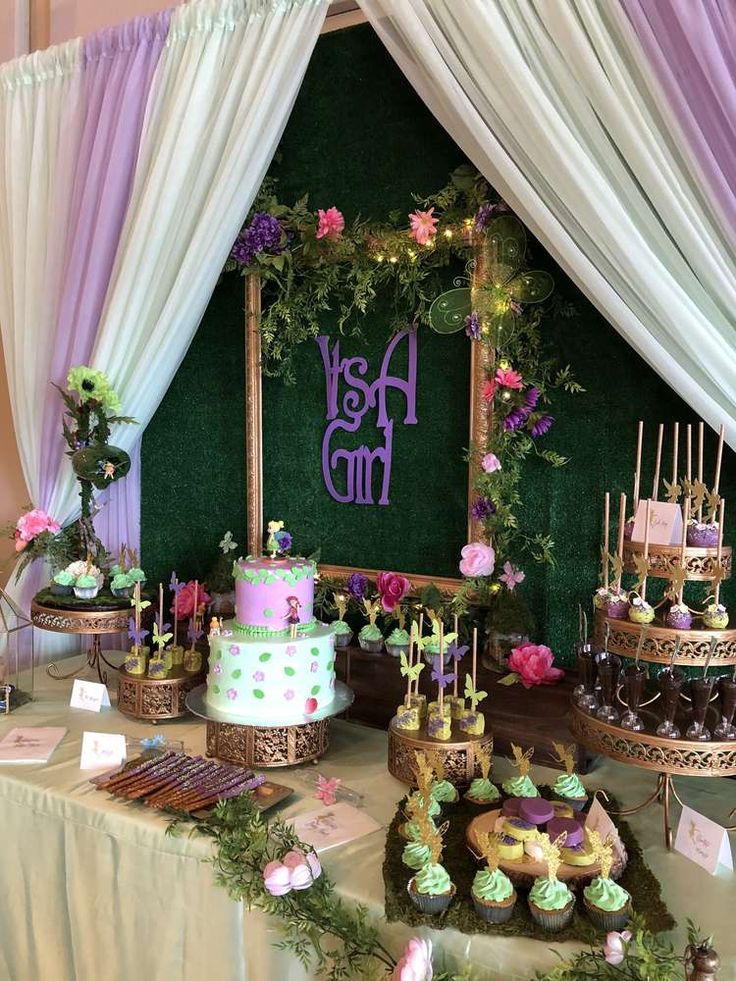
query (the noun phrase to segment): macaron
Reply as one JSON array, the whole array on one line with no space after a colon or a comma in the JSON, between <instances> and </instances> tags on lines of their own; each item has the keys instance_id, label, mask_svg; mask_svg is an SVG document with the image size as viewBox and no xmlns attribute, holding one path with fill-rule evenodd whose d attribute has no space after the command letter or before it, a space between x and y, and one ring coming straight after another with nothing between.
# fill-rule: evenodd
<instances>
[{"instance_id":1,"label":"macaron","mask_svg":"<svg viewBox=\"0 0 736 981\"><path fill-rule=\"evenodd\" d=\"M569 804L557 801L551 802L554 810L554 817L559 818L574 818L576 813L573 808Z\"/></svg>"},{"instance_id":2,"label":"macaron","mask_svg":"<svg viewBox=\"0 0 736 981\"><path fill-rule=\"evenodd\" d=\"M508 836L504 836L500 841L498 847L499 857L505 860L510 861L518 860L522 858L524 853L524 846L522 842Z\"/></svg>"},{"instance_id":3,"label":"macaron","mask_svg":"<svg viewBox=\"0 0 736 981\"><path fill-rule=\"evenodd\" d=\"M555 812L552 803L540 797L535 798L530 798L521 800L519 812L519 817L523 820L536 826L544 825L555 817Z\"/></svg>"},{"instance_id":4,"label":"macaron","mask_svg":"<svg viewBox=\"0 0 736 981\"><path fill-rule=\"evenodd\" d=\"M534 837L537 830L534 825L518 817L504 819L504 834L512 837L519 841L524 841Z\"/></svg>"},{"instance_id":5,"label":"macaron","mask_svg":"<svg viewBox=\"0 0 736 981\"><path fill-rule=\"evenodd\" d=\"M595 860L595 856L592 850L584 844L573 847L563 847L561 850L561 857L563 862L569 865L576 866L589 866L593 864Z\"/></svg>"},{"instance_id":6,"label":"macaron","mask_svg":"<svg viewBox=\"0 0 736 981\"><path fill-rule=\"evenodd\" d=\"M583 843L584 839L584 830L582 825L578 821L568 818L553 818L548 824L546 829L550 839L554 843L561 835L566 834L564 846L570 848L574 847Z\"/></svg>"},{"instance_id":7,"label":"macaron","mask_svg":"<svg viewBox=\"0 0 736 981\"><path fill-rule=\"evenodd\" d=\"M518 798L510 798L502 802L501 812L504 817L518 817L519 815L522 799Z\"/></svg>"}]
</instances>

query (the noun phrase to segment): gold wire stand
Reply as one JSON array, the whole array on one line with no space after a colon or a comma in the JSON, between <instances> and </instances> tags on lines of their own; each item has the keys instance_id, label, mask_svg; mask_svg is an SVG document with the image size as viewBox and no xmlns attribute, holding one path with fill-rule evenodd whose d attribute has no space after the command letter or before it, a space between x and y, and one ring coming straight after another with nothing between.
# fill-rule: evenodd
<instances>
[{"instance_id":1,"label":"gold wire stand","mask_svg":"<svg viewBox=\"0 0 736 981\"><path fill-rule=\"evenodd\" d=\"M91 636L91 647L87 650L85 662L73 670L62 672L55 661L46 666L46 673L54 680L67 680L89 669L96 671L98 679L103 684L107 684L107 672L103 670L102 663L115 672L118 667L107 660L102 650L101 639L103 635L120 633L128 630L129 604L117 609L102 610L65 608L61 606L46 606L33 599L31 606L31 620L35 627L53 632Z\"/></svg>"}]
</instances>

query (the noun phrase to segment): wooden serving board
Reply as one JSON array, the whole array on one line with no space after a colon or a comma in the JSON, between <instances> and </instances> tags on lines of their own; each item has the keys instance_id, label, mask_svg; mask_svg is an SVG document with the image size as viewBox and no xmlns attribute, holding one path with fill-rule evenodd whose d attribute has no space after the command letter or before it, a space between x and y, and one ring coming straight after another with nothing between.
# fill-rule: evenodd
<instances>
[{"instance_id":1,"label":"wooden serving board","mask_svg":"<svg viewBox=\"0 0 736 981\"><path fill-rule=\"evenodd\" d=\"M499 861L499 867L515 885L525 888L530 888L535 878L547 875L547 862L534 862L528 855L524 854L521 859L513 861L505 860ZM477 836L494 832L496 820L501 814L500 808L480 814L470 822L466 830L466 843L477 862L482 860ZM600 872L600 863L582 867L562 863L559 868L557 877L571 888L588 883ZM623 861L615 858L610 877L615 880L620 877L626 866L625 852Z\"/></svg>"}]
</instances>

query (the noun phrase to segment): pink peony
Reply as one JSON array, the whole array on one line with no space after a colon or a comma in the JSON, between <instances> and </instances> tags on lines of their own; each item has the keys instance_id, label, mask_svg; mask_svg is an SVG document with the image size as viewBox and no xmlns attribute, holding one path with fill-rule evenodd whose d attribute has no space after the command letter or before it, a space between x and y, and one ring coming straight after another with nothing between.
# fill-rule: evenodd
<instances>
[{"instance_id":1,"label":"pink peony","mask_svg":"<svg viewBox=\"0 0 736 981\"><path fill-rule=\"evenodd\" d=\"M25 543L29 542L43 533L47 531L54 534L60 530L60 525L42 510L37 508L21 515L16 524L16 551L20 551L26 545L18 546L19 540Z\"/></svg>"},{"instance_id":2,"label":"pink peony","mask_svg":"<svg viewBox=\"0 0 736 981\"><path fill-rule=\"evenodd\" d=\"M411 590L411 583L407 578L399 574L388 572L382 572L378 574L376 581L382 607L385 612L393 612L397 606Z\"/></svg>"},{"instance_id":3,"label":"pink peony","mask_svg":"<svg viewBox=\"0 0 736 981\"><path fill-rule=\"evenodd\" d=\"M195 581L190 581L182 586L178 593L176 613L179 618L183 619L193 616ZM197 602L198 606L205 605L209 603L211 599L210 595L205 591L204 585L200 583L197 587ZM169 611L174 613L173 604Z\"/></svg>"},{"instance_id":4,"label":"pink peony","mask_svg":"<svg viewBox=\"0 0 736 981\"><path fill-rule=\"evenodd\" d=\"M419 245L426 245L432 241L436 233L436 227L438 223L438 219L433 216L434 208L431 208L427 211L416 211L408 215L411 228L410 234Z\"/></svg>"},{"instance_id":5,"label":"pink peony","mask_svg":"<svg viewBox=\"0 0 736 981\"><path fill-rule=\"evenodd\" d=\"M502 369L500 368L496 370L495 377L496 382L503 387L519 390L523 387L523 382L521 374L512 369Z\"/></svg>"},{"instance_id":6,"label":"pink peony","mask_svg":"<svg viewBox=\"0 0 736 981\"><path fill-rule=\"evenodd\" d=\"M432 940L425 940L415 937L408 942L400 959L396 965L392 977L392 981L429 981L433 978L432 955Z\"/></svg>"},{"instance_id":7,"label":"pink peony","mask_svg":"<svg viewBox=\"0 0 736 981\"><path fill-rule=\"evenodd\" d=\"M299 849L293 849L282 859L282 863L289 871L289 881L292 889L299 890L308 888L321 874L321 865L315 853L306 854Z\"/></svg>"},{"instance_id":8,"label":"pink peony","mask_svg":"<svg viewBox=\"0 0 736 981\"><path fill-rule=\"evenodd\" d=\"M495 379L486 379L483 384L481 395L484 401L490 403L493 399L495 395L497 385Z\"/></svg>"},{"instance_id":9,"label":"pink peony","mask_svg":"<svg viewBox=\"0 0 736 981\"><path fill-rule=\"evenodd\" d=\"M537 645L528 642L519 647L513 649L508 662L509 669L519 675L525 688L529 688L539 684L553 684L559 681L564 675L564 670L553 667L554 655L550 648L544 645Z\"/></svg>"},{"instance_id":10,"label":"pink peony","mask_svg":"<svg viewBox=\"0 0 736 981\"><path fill-rule=\"evenodd\" d=\"M625 929L622 933L612 931L607 934L606 942L603 948L606 962L611 965L616 966L622 963L626 955L626 947L632 938L632 933Z\"/></svg>"},{"instance_id":11,"label":"pink peony","mask_svg":"<svg viewBox=\"0 0 736 981\"><path fill-rule=\"evenodd\" d=\"M324 237L334 240L340 237L345 225L344 215L335 207L333 206L325 210L318 208L318 226L316 234L317 240Z\"/></svg>"},{"instance_id":12,"label":"pink peony","mask_svg":"<svg viewBox=\"0 0 736 981\"><path fill-rule=\"evenodd\" d=\"M461 574L468 577L490 576L493 572L495 564L495 552L492 546L479 542L473 542L463 547L459 567Z\"/></svg>"},{"instance_id":13,"label":"pink peony","mask_svg":"<svg viewBox=\"0 0 736 981\"><path fill-rule=\"evenodd\" d=\"M291 891L291 873L289 868L277 861L272 861L266 865L263 871L264 888L272 895L278 897L284 895Z\"/></svg>"},{"instance_id":14,"label":"pink peony","mask_svg":"<svg viewBox=\"0 0 736 981\"><path fill-rule=\"evenodd\" d=\"M502 466L500 461L494 453L490 452L485 454L481 461L481 465L484 472L488 474L501 470Z\"/></svg>"}]
</instances>

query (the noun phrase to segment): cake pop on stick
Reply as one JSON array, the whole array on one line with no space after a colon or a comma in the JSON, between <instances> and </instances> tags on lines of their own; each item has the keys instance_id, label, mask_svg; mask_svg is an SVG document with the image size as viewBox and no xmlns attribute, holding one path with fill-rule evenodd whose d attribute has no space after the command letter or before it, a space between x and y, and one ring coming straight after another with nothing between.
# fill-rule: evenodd
<instances>
[{"instance_id":1,"label":"cake pop on stick","mask_svg":"<svg viewBox=\"0 0 736 981\"><path fill-rule=\"evenodd\" d=\"M667 614L665 620L666 626L676 629L690 629L692 622L692 616L688 607L684 602L684 584L687 578L686 561L687 532L690 512L690 500L686 497L684 507L684 518L681 538L680 559L680 564L671 579L667 595L675 601Z\"/></svg>"},{"instance_id":2,"label":"cake pop on stick","mask_svg":"<svg viewBox=\"0 0 736 981\"><path fill-rule=\"evenodd\" d=\"M722 560L722 555L725 513L725 500L721 498L719 508L718 533L718 541L715 567L712 567L712 581L714 585L714 592L711 603L707 604L702 618L704 626L708 629L724 629L728 626L729 616L725 605L720 602L720 585L725 573Z\"/></svg>"},{"instance_id":3,"label":"cake pop on stick","mask_svg":"<svg viewBox=\"0 0 736 981\"><path fill-rule=\"evenodd\" d=\"M187 673L196 673L201 670L202 662L202 655L200 651L196 650L195 645L202 635L202 630L199 624L199 585L198 580L195 580L193 590L192 603L192 613L188 630L188 637L190 641L190 648L186 651L184 659L184 668Z\"/></svg>"},{"instance_id":4,"label":"cake pop on stick","mask_svg":"<svg viewBox=\"0 0 736 981\"><path fill-rule=\"evenodd\" d=\"M651 508L651 501L649 498L646 503L646 524L643 556L635 555L635 563L639 579L631 596L631 604L627 614L632 622L643 624L652 622L656 613L653 608L646 600L646 589L649 566L649 551Z\"/></svg>"},{"instance_id":5,"label":"cake pop on stick","mask_svg":"<svg viewBox=\"0 0 736 981\"><path fill-rule=\"evenodd\" d=\"M634 513L637 510L639 502L641 463L643 440L643 427L644 423L641 419L638 424L636 459L633 494L633 501Z\"/></svg>"},{"instance_id":6,"label":"cake pop on stick","mask_svg":"<svg viewBox=\"0 0 736 981\"><path fill-rule=\"evenodd\" d=\"M458 699L458 675L459 673L458 666L456 663L455 670L455 675L453 685L453 697ZM458 616L459 615L455 614L453 620L453 630L457 639L458 635ZM457 645L457 640L455 642Z\"/></svg>"},{"instance_id":7,"label":"cake pop on stick","mask_svg":"<svg viewBox=\"0 0 736 981\"><path fill-rule=\"evenodd\" d=\"M607 594L609 587L609 535L610 513L610 495L607 491L604 496L604 539L602 559L602 570L603 586Z\"/></svg>"},{"instance_id":8,"label":"cake pop on stick","mask_svg":"<svg viewBox=\"0 0 736 981\"><path fill-rule=\"evenodd\" d=\"M472 675L466 673L464 695L470 702L470 710L464 713L459 722L459 726L462 731L472 735L483 735L485 728L485 717L483 713L477 711L477 705L487 697L487 691L477 691L476 680L477 658L477 627L473 627L473 634Z\"/></svg>"},{"instance_id":9,"label":"cake pop on stick","mask_svg":"<svg viewBox=\"0 0 736 981\"><path fill-rule=\"evenodd\" d=\"M417 659L419 659L421 654L421 643L423 635L424 613L421 611L419 619L419 626L417 646ZM419 681L417 676L415 687L415 694L419 695L418 694Z\"/></svg>"},{"instance_id":10,"label":"cake pop on stick","mask_svg":"<svg viewBox=\"0 0 736 981\"><path fill-rule=\"evenodd\" d=\"M652 494L652 500L656 501L658 500L661 466L661 462L664 431L664 424L660 423L658 430L658 434L654 476Z\"/></svg>"},{"instance_id":11,"label":"cake pop on stick","mask_svg":"<svg viewBox=\"0 0 736 981\"><path fill-rule=\"evenodd\" d=\"M416 620L411 622L410 634L411 644L416 652L415 660L410 666L411 672L408 677L408 704L410 708L416 709L420 721L427 716L427 703L426 696L418 692L419 676L424 666L421 648L421 638L423 627L423 614L421 614L418 625Z\"/></svg>"},{"instance_id":12,"label":"cake pop on stick","mask_svg":"<svg viewBox=\"0 0 736 981\"><path fill-rule=\"evenodd\" d=\"M473 688L476 689L477 653L477 633L478 635L477 627L474 627L473 632L472 657L472 676Z\"/></svg>"},{"instance_id":13,"label":"cake pop on stick","mask_svg":"<svg viewBox=\"0 0 736 981\"><path fill-rule=\"evenodd\" d=\"M440 631L440 649L439 647L440 665L441 673L444 673L444 624L440 621L439 633ZM438 700L440 712L441 714L443 712L444 690L444 685L440 680L438 695Z\"/></svg>"},{"instance_id":14,"label":"cake pop on stick","mask_svg":"<svg viewBox=\"0 0 736 981\"><path fill-rule=\"evenodd\" d=\"M701 489L700 494L700 502L698 508L698 514L697 519L698 523L702 523L702 505L703 495L702 488L704 487L703 480L704 474L703 465L704 443L704 423L701 421L698 426L698 483Z\"/></svg>"},{"instance_id":15,"label":"cake pop on stick","mask_svg":"<svg viewBox=\"0 0 736 981\"><path fill-rule=\"evenodd\" d=\"M667 494L667 501L671 503L676 503L680 496L681 488L678 482L678 466L679 444L679 422L674 422L673 447L673 455L672 478L671 482L664 480L665 487Z\"/></svg>"},{"instance_id":16,"label":"cake pop on stick","mask_svg":"<svg viewBox=\"0 0 736 981\"><path fill-rule=\"evenodd\" d=\"M612 589L608 591L604 607L606 616L615 619L627 619L629 604L627 597L622 591L623 555L623 550L626 522L626 494L622 493L620 497L619 506L618 531L616 553L612 561L614 585Z\"/></svg>"}]
</instances>

